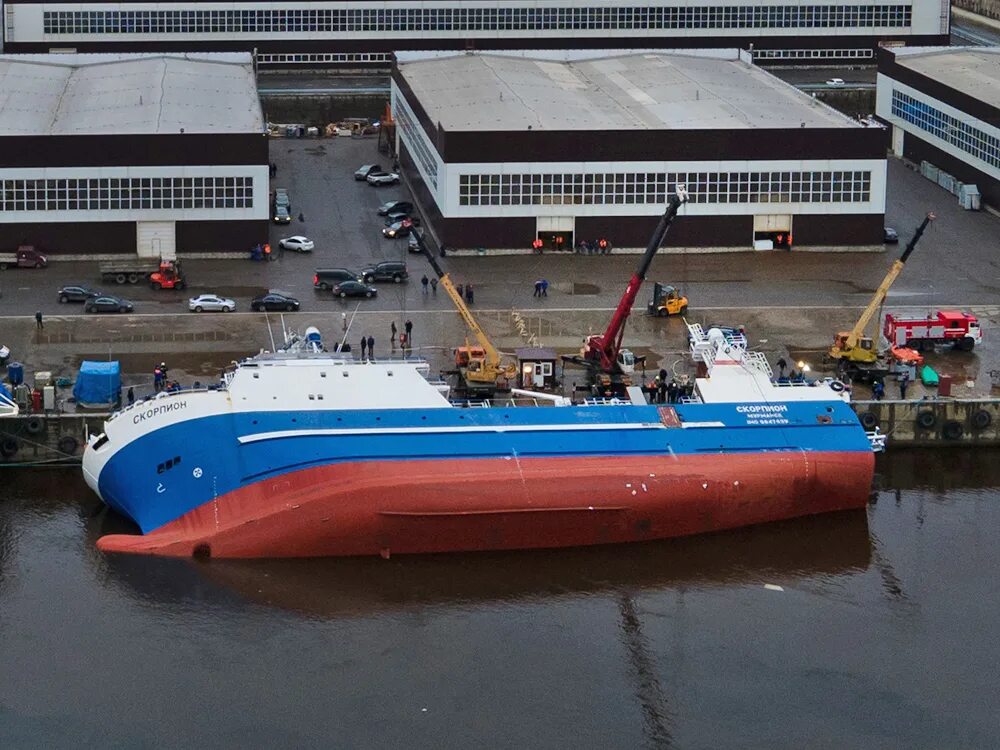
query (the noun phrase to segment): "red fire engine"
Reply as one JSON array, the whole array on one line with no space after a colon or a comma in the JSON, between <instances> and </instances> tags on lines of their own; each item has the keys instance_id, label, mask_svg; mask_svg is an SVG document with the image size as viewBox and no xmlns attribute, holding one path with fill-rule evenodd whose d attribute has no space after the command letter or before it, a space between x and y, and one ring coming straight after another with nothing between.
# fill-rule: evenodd
<instances>
[{"instance_id":1,"label":"red fire engine","mask_svg":"<svg viewBox=\"0 0 1000 750\"><path fill-rule=\"evenodd\" d=\"M975 345L981 341L982 333L978 319L974 316L957 310L940 310L923 318L906 318L889 314L885 315L884 334L892 346L908 346L920 351L932 351L936 344L944 343L952 344L962 351L972 351Z\"/></svg>"}]
</instances>

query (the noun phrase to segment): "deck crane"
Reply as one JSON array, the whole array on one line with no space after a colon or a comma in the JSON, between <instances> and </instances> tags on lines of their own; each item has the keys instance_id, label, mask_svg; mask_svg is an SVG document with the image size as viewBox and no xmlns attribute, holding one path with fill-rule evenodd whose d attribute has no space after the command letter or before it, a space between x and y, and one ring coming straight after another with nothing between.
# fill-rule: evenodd
<instances>
[{"instance_id":1,"label":"deck crane","mask_svg":"<svg viewBox=\"0 0 1000 750\"><path fill-rule=\"evenodd\" d=\"M465 346L455 348L455 360L462 383L467 390L491 395L498 390L508 390L510 381L517 376L517 367L512 363L503 364L501 355L493 345L471 312L452 282L448 273L444 272L440 265L427 246L421 232L414 230L413 234L421 251L432 267L443 289L447 292L464 322L476 341L477 346L470 346L467 339Z\"/></svg>"},{"instance_id":2,"label":"deck crane","mask_svg":"<svg viewBox=\"0 0 1000 750\"><path fill-rule=\"evenodd\" d=\"M932 213L928 213L919 226L899 259L895 260L851 331L838 333L828 354L830 358L837 361L846 369L859 366L872 365L879 361L879 353L876 339L878 326L876 321L876 334L869 333L867 329L874 319L885 300L889 290L903 268L929 223L937 217Z\"/></svg>"},{"instance_id":3,"label":"deck crane","mask_svg":"<svg viewBox=\"0 0 1000 750\"><path fill-rule=\"evenodd\" d=\"M629 372L635 367L630 355L623 358L622 341L626 323L652 261L680 208L689 199L685 186L678 184L675 193L668 197L667 206L650 239L644 254L635 272L632 276L604 334L591 335L586 339L580 357L563 358L578 364L582 364L599 373L607 374Z\"/></svg>"}]
</instances>

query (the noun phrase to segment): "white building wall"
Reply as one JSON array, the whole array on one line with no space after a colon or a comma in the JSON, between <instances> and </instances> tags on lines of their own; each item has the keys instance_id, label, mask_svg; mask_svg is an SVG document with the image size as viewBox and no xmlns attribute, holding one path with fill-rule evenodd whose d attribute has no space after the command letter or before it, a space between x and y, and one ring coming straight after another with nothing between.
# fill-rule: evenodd
<instances>
[{"instance_id":1,"label":"white building wall","mask_svg":"<svg viewBox=\"0 0 1000 750\"><path fill-rule=\"evenodd\" d=\"M886 188L886 159L843 159L839 160L698 161L564 162L538 163L466 163L445 165L446 175L438 206L445 218L552 216L659 216L663 209L663 203L612 203L559 205L551 204L468 206L460 205L459 192L461 175L500 174L581 174L731 172L811 172L854 171L871 172L869 200L854 202L737 202L701 203L694 200L685 205L685 214L700 216L719 216L777 214L880 214L885 212Z\"/></svg>"},{"instance_id":2,"label":"white building wall","mask_svg":"<svg viewBox=\"0 0 1000 750\"><path fill-rule=\"evenodd\" d=\"M972 116L919 90L897 81L879 72L877 79L876 108L877 115L905 133L910 133L995 179L1000 180L1000 166L992 164L947 140L892 113L892 91L896 90L917 100L959 121L969 127L982 132L985 136L995 139L992 150L993 158L1000 162L1000 128ZM962 133L953 129L948 133L956 138L962 137Z\"/></svg>"},{"instance_id":3,"label":"white building wall","mask_svg":"<svg viewBox=\"0 0 1000 750\"><path fill-rule=\"evenodd\" d=\"M0 168L0 223L146 221L242 220L265 220L270 217L268 165L251 166L225 165L221 166L159 167L36 168ZM14 210L7 207L8 200L2 189L5 180L90 180L106 178L168 178L221 177L252 177L253 192L252 206L243 208L100 209L96 210Z\"/></svg>"},{"instance_id":4,"label":"white building wall","mask_svg":"<svg viewBox=\"0 0 1000 750\"><path fill-rule=\"evenodd\" d=\"M738 3L731 0L633 0L622 7L788 7L800 8L818 6L845 8L860 6L911 6L911 23L907 26L786 26L782 23L772 26L741 26L730 23L706 24L700 28L630 28L623 24L597 29L559 28L521 30L499 27L487 29L421 30L395 29L391 22L382 28L355 27L338 30L309 30L307 20L286 20L287 29L271 28L249 32L231 28L172 32L44 33L43 13L91 11L256 11L290 13L337 9L386 11L412 9L497 8L608 8L605 0L503 0L499 2L482 2L478 0L426 0L422 3L377 1L373 2L228 2L154 3L131 2L115 3L47 3L7 6L8 42L52 42L54 46L69 45L74 41L132 43L145 41L299 39L303 40L360 39L383 40L387 34L412 39L516 38L523 39L573 36L583 38L701 37L756 36L800 37L804 35L827 38L848 35L869 35L934 34L947 33L947 13L943 12L945 0L810 0L807 4L790 0L742 0ZM178 23L189 23L178 17Z\"/></svg>"}]
</instances>

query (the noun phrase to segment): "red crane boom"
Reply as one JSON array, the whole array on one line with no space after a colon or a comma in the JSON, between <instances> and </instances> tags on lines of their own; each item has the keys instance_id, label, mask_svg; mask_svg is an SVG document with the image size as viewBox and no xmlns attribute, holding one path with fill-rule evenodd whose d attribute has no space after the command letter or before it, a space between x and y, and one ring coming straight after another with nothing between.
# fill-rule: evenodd
<instances>
[{"instance_id":1,"label":"red crane boom","mask_svg":"<svg viewBox=\"0 0 1000 750\"><path fill-rule=\"evenodd\" d=\"M626 323L654 256L660 247L673 220L681 207L687 200L688 194L684 186L676 185L676 193L668 198L667 206L650 239L645 252L635 272L631 278L604 334L596 334L589 337L584 345L583 354L585 360L593 366L605 372L612 372L622 343Z\"/></svg>"}]
</instances>

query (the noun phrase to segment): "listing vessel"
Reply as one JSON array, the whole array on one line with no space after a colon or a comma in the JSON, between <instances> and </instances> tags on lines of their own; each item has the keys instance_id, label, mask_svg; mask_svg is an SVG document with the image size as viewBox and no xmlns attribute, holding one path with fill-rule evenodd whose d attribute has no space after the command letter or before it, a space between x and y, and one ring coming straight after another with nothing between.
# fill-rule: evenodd
<instances>
[{"instance_id":1,"label":"listing vessel","mask_svg":"<svg viewBox=\"0 0 1000 750\"><path fill-rule=\"evenodd\" d=\"M277 352L262 353L233 366L213 388L166 393L123 409L106 420L103 433L90 437L82 463L87 484L112 508L136 522L142 534L104 535L97 544L105 552L245 558L392 554L557 547L640 541L680 536L864 506L868 499L879 438L864 431L837 383L775 384L765 358L738 340L691 325L691 351L703 372L685 403L650 404L636 387L626 399L590 399L577 404L564 397L515 391L513 401L476 403L450 401L448 385L429 378L427 363L414 359L366 361L325 350L315 328Z\"/></svg>"}]
</instances>

